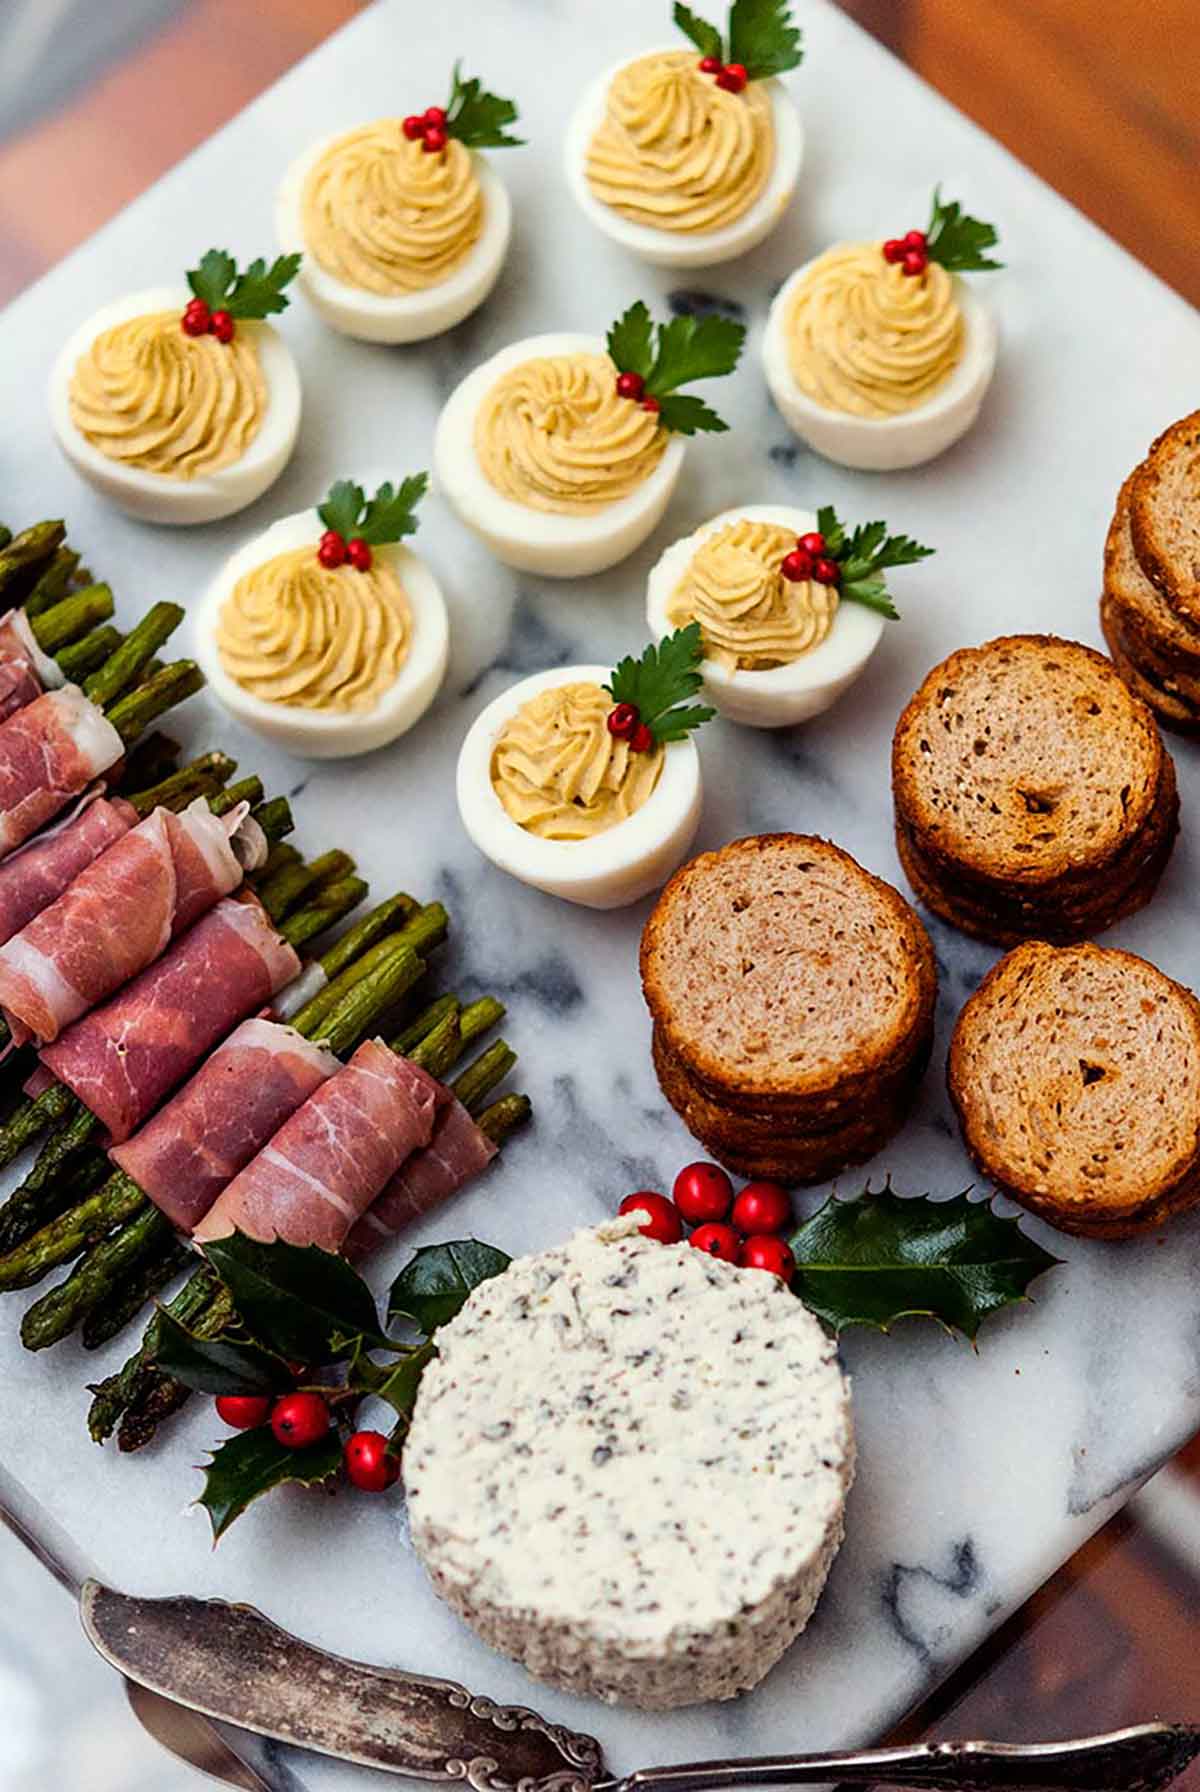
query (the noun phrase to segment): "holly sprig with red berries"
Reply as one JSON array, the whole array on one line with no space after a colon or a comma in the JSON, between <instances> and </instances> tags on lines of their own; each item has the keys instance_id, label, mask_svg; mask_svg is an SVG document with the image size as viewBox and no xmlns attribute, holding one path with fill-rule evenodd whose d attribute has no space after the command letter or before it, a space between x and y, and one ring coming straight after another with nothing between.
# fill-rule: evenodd
<instances>
[{"instance_id":1,"label":"holly sprig with red berries","mask_svg":"<svg viewBox=\"0 0 1200 1792\"><path fill-rule=\"evenodd\" d=\"M833 506L825 505L818 512L818 529L798 536L795 548L786 555L779 568L783 578L790 581L812 580L837 589L841 599L860 603L893 620L900 619L887 588L885 574L889 569L923 560L936 551L904 535L891 535L881 520L858 525L850 532L840 521Z\"/></svg>"},{"instance_id":2,"label":"holly sprig with red berries","mask_svg":"<svg viewBox=\"0 0 1200 1792\"><path fill-rule=\"evenodd\" d=\"M254 1500L284 1484L335 1484L340 1478L367 1492L385 1492L399 1477L401 1452L424 1369L436 1354L436 1330L459 1311L471 1290L508 1267L505 1253L472 1239L418 1249L391 1286L385 1323L368 1286L345 1259L311 1246L264 1243L236 1233L206 1245L205 1254L233 1300L234 1320L215 1338L201 1337L159 1307L156 1365L191 1390L216 1396L217 1415L238 1434L217 1447L210 1458L199 1502L208 1512L216 1542ZM357 1410L367 1398L383 1402L394 1414L389 1434L358 1427Z\"/></svg>"},{"instance_id":3,"label":"holly sprig with red berries","mask_svg":"<svg viewBox=\"0 0 1200 1792\"><path fill-rule=\"evenodd\" d=\"M694 622L666 636L660 643L648 645L639 659L627 656L618 663L604 687L613 696L614 706L607 716L607 729L615 738L626 740L632 752L644 752L683 739L717 713L712 707L687 703L703 687L700 669L704 654L700 625Z\"/></svg>"},{"instance_id":4,"label":"holly sprig with red berries","mask_svg":"<svg viewBox=\"0 0 1200 1792\"><path fill-rule=\"evenodd\" d=\"M398 487L387 481L378 487L373 497L368 500L361 485L341 479L331 486L324 502L317 507L317 515L325 525L316 554L322 566L333 570L348 562L354 569L365 573L373 563L373 547L396 542L417 531L416 507L428 487L428 473L421 472L403 479Z\"/></svg>"},{"instance_id":5,"label":"holly sprig with red berries","mask_svg":"<svg viewBox=\"0 0 1200 1792\"><path fill-rule=\"evenodd\" d=\"M233 340L237 320L261 319L284 311L290 302L285 290L298 273L302 259L299 253L278 256L269 267L264 258L257 258L241 271L228 251L212 248L203 255L198 267L187 271L186 279L193 294L180 319L184 333L193 337L213 333L224 345Z\"/></svg>"},{"instance_id":6,"label":"holly sprig with red berries","mask_svg":"<svg viewBox=\"0 0 1200 1792\"><path fill-rule=\"evenodd\" d=\"M461 64L456 61L452 74L451 92L445 106L431 106L422 113L405 116L402 122L403 134L411 141L421 141L425 153L442 153L452 137L470 149L514 147L524 143L507 129L517 121L519 114L515 101L484 91L478 78L461 79Z\"/></svg>"},{"instance_id":7,"label":"holly sprig with red berries","mask_svg":"<svg viewBox=\"0 0 1200 1792\"><path fill-rule=\"evenodd\" d=\"M937 262L949 272L996 271L1005 265L984 253L999 242L998 232L992 224L967 215L958 201L942 202L940 186L934 190L930 220L924 230L912 229L902 238L886 239L881 252L888 263L899 264L905 275L915 277L924 273L930 262Z\"/></svg>"},{"instance_id":8,"label":"holly sprig with red berries","mask_svg":"<svg viewBox=\"0 0 1200 1792\"><path fill-rule=\"evenodd\" d=\"M660 424L669 431L689 436L697 432L724 432L729 426L697 396L678 390L688 383L730 374L737 365L745 339L745 325L716 313L701 316L686 314L655 324L644 301L634 302L607 332L607 351L618 372L616 392L658 416Z\"/></svg>"},{"instance_id":9,"label":"holly sprig with red berries","mask_svg":"<svg viewBox=\"0 0 1200 1792\"><path fill-rule=\"evenodd\" d=\"M789 0L732 0L724 39L720 30L677 0L672 12L675 23L701 52L700 72L713 76L718 87L734 93L742 91L749 81L768 79L798 66L803 58L801 30L792 23Z\"/></svg>"}]
</instances>

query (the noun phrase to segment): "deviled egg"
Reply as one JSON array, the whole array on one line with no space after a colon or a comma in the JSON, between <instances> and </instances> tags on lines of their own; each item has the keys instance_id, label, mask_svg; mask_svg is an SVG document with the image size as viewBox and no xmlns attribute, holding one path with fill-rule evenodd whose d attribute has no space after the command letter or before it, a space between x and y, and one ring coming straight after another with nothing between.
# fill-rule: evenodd
<instances>
[{"instance_id":1,"label":"deviled egg","mask_svg":"<svg viewBox=\"0 0 1200 1792\"><path fill-rule=\"evenodd\" d=\"M796 271L781 288L770 309L762 349L766 380L779 410L795 433L827 459L862 470L897 470L925 463L953 445L975 421L995 368L998 334L993 315L959 276L962 271L995 269L1001 265L983 253L998 240L993 227L963 215L958 203L944 204L936 192L929 227L886 242L840 243Z\"/></svg>"},{"instance_id":2,"label":"deviled egg","mask_svg":"<svg viewBox=\"0 0 1200 1792\"><path fill-rule=\"evenodd\" d=\"M363 340L392 344L423 340L451 328L481 304L495 284L510 242L512 209L507 190L479 150L520 144L507 128L518 118L514 103L481 91L479 79L462 80L456 65L446 107L432 106L420 114L382 119L318 142L292 164L278 192L276 230L283 248L304 253L299 285L322 319L338 332Z\"/></svg>"},{"instance_id":3,"label":"deviled egg","mask_svg":"<svg viewBox=\"0 0 1200 1792\"><path fill-rule=\"evenodd\" d=\"M205 594L196 615L196 656L215 695L241 722L292 752L319 760L367 752L397 739L420 719L440 689L448 657L448 620L443 594L428 564L400 541L417 527L413 511L427 484L421 473L395 487L385 483L368 501L359 485L338 481L320 507L281 519L229 558Z\"/></svg>"},{"instance_id":4,"label":"deviled egg","mask_svg":"<svg viewBox=\"0 0 1200 1792\"><path fill-rule=\"evenodd\" d=\"M295 446L301 413L301 387L296 365L283 337L264 318L287 307L286 287L299 263L282 257L269 269L259 260L239 274L231 257L214 249L188 275L190 288L169 286L142 291L104 306L71 334L56 359L50 376L49 403L54 434L65 456L87 482L129 514L147 521L194 525L230 515L254 502L279 477Z\"/></svg>"},{"instance_id":5,"label":"deviled egg","mask_svg":"<svg viewBox=\"0 0 1200 1792\"><path fill-rule=\"evenodd\" d=\"M669 657L650 647L640 662L625 659L615 671L596 664L552 669L523 680L489 704L468 731L457 764L457 800L464 827L478 849L504 871L539 890L601 910L628 904L658 888L686 857L698 826L702 798L699 756L689 733L713 711L676 703L697 690L698 631L693 631ZM667 682L657 679L653 668L665 667Z\"/></svg>"},{"instance_id":6,"label":"deviled egg","mask_svg":"<svg viewBox=\"0 0 1200 1792\"><path fill-rule=\"evenodd\" d=\"M793 197L802 164L804 143L800 120L777 76L801 62L801 32L787 20L772 19L771 41L766 43L745 8L732 8L726 36L693 13L676 18L695 48L662 47L619 64L587 88L568 127L565 149L567 177L573 194L586 216L622 248L655 265L682 268L707 267L747 253L773 231Z\"/></svg>"},{"instance_id":7,"label":"deviled egg","mask_svg":"<svg viewBox=\"0 0 1200 1792\"><path fill-rule=\"evenodd\" d=\"M699 624L703 643L702 671L705 696L728 720L771 729L805 721L827 710L863 670L881 639L886 619L897 617L880 569L920 560L931 551L905 537L888 536L883 524L871 524L848 535L831 508L815 513L785 505L758 505L728 509L667 549L650 572L647 588L647 622L656 640L687 624Z\"/></svg>"},{"instance_id":8,"label":"deviled egg","mask_svg":"<svg viewBox=\"0 0 1200 1792\"><path fill-rule=\"evenodd\" d=\"M654 327L646 306L638 301L609 332L606 342L590 335L552 334L529 338L499 352L460 382L441 412L434 441L434 469L441 493L496 557L518 570L571 578L605 570L634 551L660 521L683 467L684 434L727 427L709 407L677 390L686 381L733 370L741 350L744 328L722 317L680 317Z\"/></svg>"}]
</instances>

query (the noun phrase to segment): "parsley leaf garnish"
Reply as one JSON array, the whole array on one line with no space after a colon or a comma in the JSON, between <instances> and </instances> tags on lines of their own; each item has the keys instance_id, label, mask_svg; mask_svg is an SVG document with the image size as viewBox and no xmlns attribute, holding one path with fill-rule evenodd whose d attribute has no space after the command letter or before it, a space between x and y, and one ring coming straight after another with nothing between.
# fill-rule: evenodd
<instances>
[{"instance_id":1,"label":"parsley leaf garnish","mask_svg":"<svg viewBox=\"0 0 1200 1792\"><path fill-rule=\"evenodd\" d=\"M674 23L704 55L727 63L742 64L749 80L767 79L798 66L803 58L801 30L792 23L789 0L734 0L729 10L727 30L728 50L719 30L677 0L673 9Z\"/></svg>"},{"instance_id":2,"label":"parsley leaf garnish","mask_svg":"<svg viewBox=\"0 0 1200 1792\"><path fill-rule=\"evenodd\" d=\"M285 310L290 302L283 289L295 278L303 259L299 253L279 256L269 267L263 258L255 259L241 274L233 257L225 250L209 249L201 259L199 267L187 272L188 284L194 295L204 301L212 311L224 310L237 319L260 319Z\"/></svg>"},{"instance_id":3,"label":"parsley leaf garnish","mask_svg":"<svg viewBox=\"0 0 1200 1792\"><path fill-rule=\"evenodd\" d=\"M745 326L719 314L678 316L663 324L653 324L647 305L639 300L609 329L607 340L609 354L618 371L636 373L645 381L645 395L659 400L661 426L688 436L700 431L721 432L728 427L718 414L695 396L678 394L678 388L693 381L723 376L736 368L744 342Z\"/></svg>"},{"instance_id":4,"label":"parsley leaf garnish","mask_svg":"<svg viewBox=\"0 0 1200 1792\"><path fill-rule=\"evenodd\" d=\"M381 485L370 500L366 499L363 488L354 482L340 479L331 486L325 500L318 508L318 516L327 529L333 530L348 540L357 537L374 546L395 542L417 531L418 522L414 512L427 487L428 475L422 471L403 480L398 489L389 481Z\"/></svg>"},{"instance_id":5,"label":"parsley leaf garnish","mask_svg":"<svg viewBox=\"0 0 1200 1792\"><path fill-rule=\"evenodd\" d=\"M648 378L654 363L653 326L650 313L645 303L639 300L629 307L620 319L610 327L607 336L607 345L610 357L619 370L637 373L644 378Z\"/></svg>"},{"instance_id":6,"label":"parsley leaf garnish","mask_svg":"<svg viewBox=\"0 0 1200 1792\"><path fill-rule=\"evenodd\" d=\"M711 707L689 704L685 701L701 689L703 681L699 669L704 656L700 625L694 622L646 648L639 660L627 655L616 666L606 686L616 704L631 703L659 745L685 739L688 733L710 719L717 712Z\"/></svg>"},{"instance_id":7,"label":"parsley leaf garnish","mask_svg":"<svg viewBox=\"0 0 1200 1792\"><path fill-rule=\"evenodd\" d=\"M724 48L721 32L687 7L677 0L673 9L673 20L676 25L706 57L710 56L724 61Z\"/></svg>"},{"instance_id":8,"label":"parsley leaf garnish","mask_svg":"<svg viewBox=\"0 0 1200 1792\"><path fill-rule=\"evenodd\" d=\"M893 620L900 618L886 587L885 572L889 568L914 563L928 557L935 551L904 535L888 535L886 523L880 520L858 525L849 535L832 506L822 506L818 512L818 529L825 539L827 555L838 562L841 574L838 590L841 598L862 604Z\"/></svg>"},{"instance_id":9,"label":"parsley leaf garnish","mask_svg":"<svg viewBox=\"0 0 1200 1792\"><path fill-rule=\"evenodd\" d=\"M505 128L516 122L519 110L513 101L482 90L480 80L476 78L461 79L460 64L456 62L453 72L451 94L447 106L446 131L469 148L522 146L524 140L513 135Z\"/></svg>"},{"instance_id":10,"label":"parsley leaf garnish","mask_svg":"<svg viewBox=\"0 0 1200 1792\"><path fill-rule=\"evenodd\" d=\"M926 230L926 251L930 260L937 261L949 271L991 271L1000 269L1005 264L982 253L998 243L998 233L993 225L964 214L961 205L954 201L943 203L939 187L934 191L930 221Z\"/></svg>"},{"instance_id":11,"label":"parsley leaf garnish","mask_svg":"<svg viewBox=\"0 0 1200 1792\"><path fill-rule=\"evenodd\" d=\"M660 400L659 421L668 431L690 437L698 432L711 433L727 432L729 425L701 399L691 394L671 393Z\"/></svg>"}]
</instances>

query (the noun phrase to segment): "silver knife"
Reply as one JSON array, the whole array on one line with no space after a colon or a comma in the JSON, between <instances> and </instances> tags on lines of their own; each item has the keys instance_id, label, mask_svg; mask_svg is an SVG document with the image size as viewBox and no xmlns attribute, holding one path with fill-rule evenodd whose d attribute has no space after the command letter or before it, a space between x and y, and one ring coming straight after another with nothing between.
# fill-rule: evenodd
<instances>
[{"instance_id":1,"label":"silver knife","mask_svg":"<svg viewBox=\"0 0 1200 1792\"><path fill-rule=\"evenodd\" d=\"M599 1742L521 1707L503 1706L454 1682L368 1665L335 1656L292 1636L250 1606L185 1597L134 1599L89 1580L81 1591L83 1629L99 1653L128 1678L202 1715L346 1762L423 1780L464 1783L476 1792L674 1792L841 1781L971 1792L1021 1788L1023 1792L1155 1792L1175 1779L1200 1752L1200 1726L1149 1723L1102 1736L1045 1744L952 1742L859 1751L713 1761L641 1769L620 1779L609 1772Z\"/></svg>"}]
</instances>

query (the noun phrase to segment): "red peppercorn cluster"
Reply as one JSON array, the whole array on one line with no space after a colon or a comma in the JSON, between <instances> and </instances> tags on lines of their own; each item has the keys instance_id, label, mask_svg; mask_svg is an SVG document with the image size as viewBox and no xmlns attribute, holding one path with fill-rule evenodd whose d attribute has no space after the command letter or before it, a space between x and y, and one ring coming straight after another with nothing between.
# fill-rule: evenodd
<instances>
[{"instance_id":1,"label":"red peppercorn cluster","mask_svg":"<svg viewBox=\"0 0 1200 1792\"><path fill-rule=\"evenodd\" d=\"M888 239L883 246L883 256L887 262L900 265L905 276L915 277L925 273L929 260L926 233L913 229L900 239Z\"/></svg>"},{"instance_id":2,"label":"red peppercorn cluster","mask_svg":"<svg viewBox=\"0 0 1200 1792\"><path fill-rule=\"evenodd\" d=\"M181 327L184 333L195 338L208 333L214 334L221 343L226 344L232 340L235 333L235 321L228 310L222 309L212 311L206 302L198 297L193 297L186 306L181 319Z\"/></svg>"},{"instance_id":3,"label":"red peppercorn cluster","mask_svg":"<svg viewBox=\"0 0 1200 1792\"><path fill-rule=\"evenodd\" d=\"M314 1391L298 1390L277 1396L219 1396L215 1402L217 1414L229 1427L238 1430L257 1429L269 1424L276 1441L286 1448L304 1449L322 1441L331 1429L332 1415L324 1397ZM350 1435L343 1448L343 1466L349 1482L365 1491L384 1492L395 1483L400 1473L398 1459L389 1450L387 1437L377 1431L359 1430Z\"/></svg>"},{"instance_id":4,"label":"red peppercorn cluster","mask_svg":"<svg viewBox=\"0 0 1200 1792\"><path fill-rule=\"evenodd\" d=\"M622 372L617 376L616 389L619 396L639 403L642 409L653 414L658 414L661 408L659 399L645 393L645 379L637 372Z\"/></svg>"},{"instance_id":5,"label":"red peppercorn cluster","mask_svg":"<svg viewBox=\"0 0 1200 1792\"><path fill-rule=\"evenodd\" d=\"M330 529L322 534L317 551L317 557L321 565L329 569L335 569L348 562L354 569L363 572L367 571L374 561L370 545L361 537L352 538L348 541L340 532Z\"/></svg>"},{"instance_id":6,"label":"red peppercorn cluster","mask_svg":"<svg viewBox=\"0 0 1200 1792\"><path fill-rule=\"evenodd\" d=\"M629 703L619 703L611 709L606 719L606 725L611 735L628 742L631 752L645 752L651 750L655 739L649 726L642 722L637 707Z\"/></svg>"},{"instance_id":7,"label":"red peppercorn cluster","mask_svg":"<svg viewBox=\"0 0 1200 1792\"><path fill-rule=\"evenodd\" d=\"M746 67L739 63L723 64L719 58L707 56L699 61L699 68L702 73L714 76L716 85L723 90L734 93L741 92L747 84L748 77Z\"/></svg>"},{"instance_id":8,"label":"red peppercorn cluster","mask_svg":"<svg viewBox=\"0 0 1200 1792\"><path fill-rule=\"evenodd\" d=\"M667 1244L682 1242L686 1226L691 1226L689 1245L738 1266L765 1269L789 1283L795 1271L794 1257L782 1234L791 1223L792 1209L789 1193L779 1184L763 1180L749 1182L735 1195L728 1173L715 1164L699 1160L684 1167L675 1178L671 1199L654 1191L639 1191L624 1198L618 1212L645 1211L648 1222L638 1229L646 1236Z\"/></svg>"},{"instance_id":9,"label":"red peppercorn cluster","mask_svg":"<svg viewBox=\"0 0 1200 1792\"><path fill-rule=\"evenodd\" d=\"M449 134L446 128L447 116L443 107L431 106L421 114L407 115L401 123L404 136L411 141L421 140L423 149L427 153L438 153L445 150L449 139Z\"/></svg>"},{"instance_id":10,"label":"red peppercorn cluster","mask_svg":"<svg viewBox=\"0 0 1200 1792\"><path fill-rule=\"evenodd\" d=\"M840 568L837 561L828 555L825 537L820 532L812 531L798 537L796 548L786 555L780 566L781 575L789 581L814 580L828 586L837 586L840 581Z\"/></svg>"}]
</instances>

